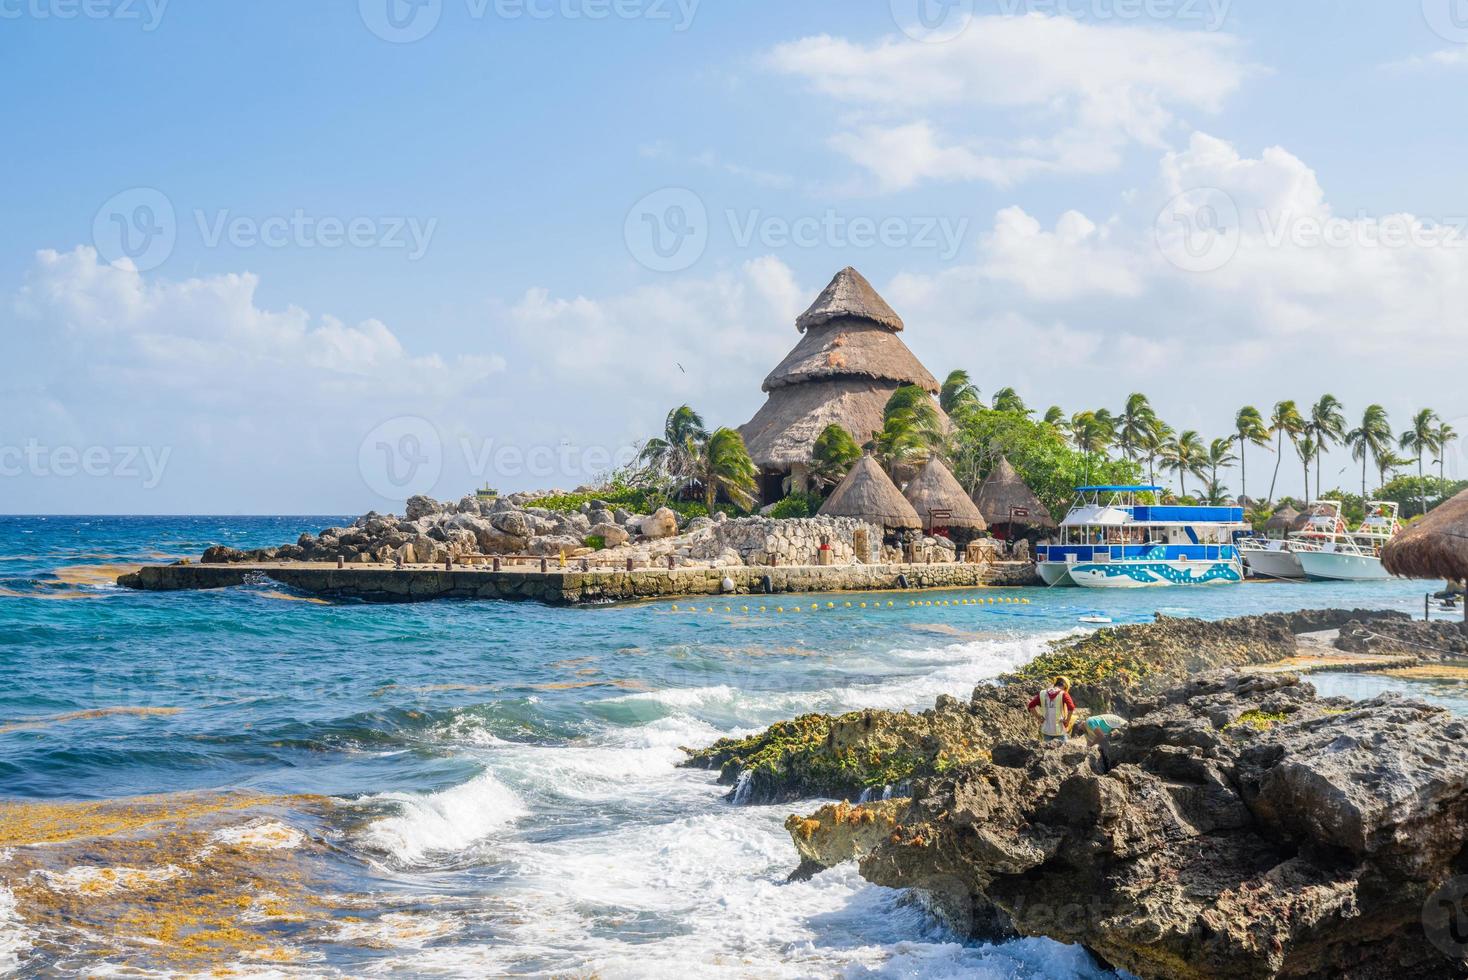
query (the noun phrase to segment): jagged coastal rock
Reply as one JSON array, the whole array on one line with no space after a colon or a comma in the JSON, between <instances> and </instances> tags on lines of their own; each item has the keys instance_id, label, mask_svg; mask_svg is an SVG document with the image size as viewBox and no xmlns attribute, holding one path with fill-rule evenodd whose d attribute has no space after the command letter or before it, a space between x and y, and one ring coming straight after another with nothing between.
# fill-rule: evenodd
<instances>
[{"instance_id":1,"label":"jagged coastal rock","mask_svg":"<svg viewBox=\"0 0 1468 980\"><path fill-rule=\"evenodd\" d=\"M486 556L588 557L605 566L662 567L697 568L782 565L850 565L903 561L897 549L883 546L883 528L854 518L834 517L779 519L763 516L728 519L724 514L683 520L666 506L649 515L633 514L593 500L576 513L536 507L539 497L527 494L491 499L467 497L456 503L439 503L421 495L409 499L403 518L371 512L355 520L350 527L330 527L277 547L245 551L225 546L208 547L201 559L206 564L343 561L355 564L438 564ZM951 563L957 559L951 542L924 537L916 543L918 562Z\"/></svg>"},{"instance_id":2,"label":"jagged coastal rock","mask_svg":"<svg viewBox=\"0 0 1468 980\"><path fill-rule=\"evenodd\" d=\"M980 685L967 703L945 696L929 712L855 712L835 718L813 714L690 754L688 765L716 768L738 803L822 797L848 800L787 819L799 878L852 859L873 883L913 889L958 930L976 937L1042 936L1083 945L1102 962L1146 978L1463 976L1468 967L1448 925L1423 917L1433 895L1468 893L1468 782L1468 724L1443 710L1393 695L1359 703L1324 698L1280 664L1327 635L1342 649L1366 637L1388 649L1426 639L1439 659L1456 655L1442 641L1457 624L1418 629L1400 614L1355 610L1247 617L1216 623L1173 619L1103 631L1058 646L997 683ZM1081 679L1073 690L1082 713L1113 709L1132 720L1103 759L1082 740L1041 744L1025 708L1027 698L1057 670Z\"/></svg>"}]
</instances>

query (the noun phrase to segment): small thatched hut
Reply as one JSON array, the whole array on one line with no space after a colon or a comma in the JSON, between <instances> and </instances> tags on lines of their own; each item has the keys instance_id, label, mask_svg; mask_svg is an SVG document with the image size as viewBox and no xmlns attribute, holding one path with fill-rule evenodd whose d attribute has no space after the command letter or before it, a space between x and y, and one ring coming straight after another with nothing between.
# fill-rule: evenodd
<instances>
[{"instance_id":1,"label":"small thatched hut","mask_svg":"<svg viewBox=\"0 0 1468 980\"><path fill-rule=\"evenodd\" d=\"M796 320L796 328L804 336L762 383L768 401L740 431L751 457L761 471L761 498L767 502L782 497L787 476L798 486L805 483L816 439L831 424L841 425L861 445L883 427L883 411L890 396L902 385L916 385L936 395L941 385L897 336L905 328L901 319L858 271L849 267L839 272L807 311Z\"/></svg>"},{"instance_id":2,"label":"small thatched hut","mask_svg":"<svg viewBox=\"0 0 1468 980\"><path fill-rule=\"evenodd\" d=\"M1383 563L1388 571L1397 576L1424 579L1444 579L1454 583L1468 580L1468 490L1437 507L1389 542L1383 551ZM1464 613L1468 616L1468 604Z\"/></svg>"},{"instance_id":3,"label":"small thatched hut","mask_svg":"<svg viewBox=\"0 0 1468 980\"><path fill-rule=\"evenodd\" d=\"M890 532L922 529L922 522L917 513L874 459L869 456L865 456L855 464L847 475L826 500L818 512L822 516L851 517L882 525Z\"/></svg>"},{"instance_id":4,"label":"small thatched hut","mask_svg":"<svg viewBox=\"0 0 1468 980\"><path fill-rule=\"evenodd\" d=\"M973 501L990 528L1003 528L1006 537L1014 537L1020 528L1055 529L1057 525L1049 510L1019 475L1007 458L1001 456L988 476L974 493Z\"/></svg>"},{"instance_id":5,"label":"small thatched hut","mask_svg":"<svg viewBox=\"0 0 1468 980\"><path fill-rule=\"evenodd\" d=\"M1303 515L1291 505L1287 503L1273 513L1265 527L1266 535L1283 537L1291 532L1299 529L1297 525Z\"/></svg>"},{"instance_id":6,"label":"small thatched hut","mask_svg":"<svg viewBox=\"0 0 1468 980\"><path fill-rule=\"evenodd\" d=\"M942 461L933 455L907 485L903 495L922 520L924 531L946 530L965 540L980 532L987 530L987 523L980 511Z\"/></svg>"}]
</instances>

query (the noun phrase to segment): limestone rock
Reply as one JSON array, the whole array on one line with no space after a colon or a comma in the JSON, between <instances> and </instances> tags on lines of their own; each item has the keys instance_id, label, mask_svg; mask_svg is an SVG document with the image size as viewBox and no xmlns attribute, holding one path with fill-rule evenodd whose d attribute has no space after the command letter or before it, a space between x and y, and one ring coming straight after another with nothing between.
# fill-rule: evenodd
<instances>
[{"instance_id":1,"label":"limestone rock","mask_svg":"<svg viewBox=\"0 0 1468 980\"><path fill-rule=\"evenodd\" d=\"M658 539L676 536L678 532L677 517L673 511L663 506L640 522L640 533L650 539Z\"/></svg>"},{"instance_id":2,"label":"limestone rock","mask_svg":"<svg viewBox=\"0 0 1468 980\"><path fill-rule=\"evenodd\" d=\"M440 512L441 506L435 501L428 497L421 495L416 495L409 498L405 506L405 516L407 520L414 521Z\"/></svg>"},{"instance_id":3,"label":"limestone rock","mask_svg":"<svg viewBox=\"0 0 1468 980\"><path fill-rule=\"evenodd\" d=\"M592 526L589 530L589 536L598 536L602 538L606 548L613 548L621 546L627 543L629 539L628 533L620 526L608 523L599 523Z\"/></svg>"}]
</instances>

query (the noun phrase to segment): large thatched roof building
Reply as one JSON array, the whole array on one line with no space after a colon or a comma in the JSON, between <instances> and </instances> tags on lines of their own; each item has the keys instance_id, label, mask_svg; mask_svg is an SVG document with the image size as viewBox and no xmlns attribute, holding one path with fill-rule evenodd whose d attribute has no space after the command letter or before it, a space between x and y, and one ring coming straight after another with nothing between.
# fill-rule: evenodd
<instances>
[{"instance_id":1,"label":"large thatched roof building","mask_svg":"<svg viewBox=\"0 0 1468 980\"><path fill-rule=\"evenodd\" d=\"M922 521L925 532L941 527L966 534L987 530L987 524L979 509L942 461L933 455L902 492Z\"/></svg>"},{"instance_id":2,"label":"large thatched roof building","mask_svg":"<svg viewBox=\"0 0 1468 980\"><path fill-rule=\"evenodd\" d=\"M863 456L826 500L818 512L822 516L858 518L874 524L881 524L889 531L921 529L922 522L917 513L876 461L871 456Z\"/></svg>"},{"instance_id":3,"label":"large thatched roof building","mask_svg":"<svg viewBox=\"0 0 1468 980\"><path fill-rule=\"evenodd\" d=\"M989 526L1030 527L1053 530L1057 525L1049 510L1020 476L1006 457L1001 456L992 470L975 492L973 500Z\"/></svg>"},{"instance_id":4,"label":"large thatched roof building","mask_svg":"<svg viewBox=\"0 0 1468 980\"><path fill-rule=\"evenodd\" d=\"M912 383L935 395L940 389L939 383L896 335L905 328L901 319L858 271L849 267L839 272L807 311L796 320L796 328L804 336L764 381L762 388L770 396L757 414L740 430L752 459L761 470L761 497L767 501L783 496L783 482L788 475L803 485L816 438L831 424L839 424L862 445L882 428L885 403L899 386Z\"/></svg>"}]
</instances>

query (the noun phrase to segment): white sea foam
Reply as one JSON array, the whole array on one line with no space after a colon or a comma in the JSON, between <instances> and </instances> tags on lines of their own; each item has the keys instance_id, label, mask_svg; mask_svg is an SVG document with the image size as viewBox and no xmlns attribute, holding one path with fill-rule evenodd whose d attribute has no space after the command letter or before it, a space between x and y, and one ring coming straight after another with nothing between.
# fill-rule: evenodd
<instances>
[{"instance_id":1,"label":"white sea foam","mask_svg":"<svg viewBox=\"0 0 1468 980\"><path fill-rule=\"evenodd\" d=\"M58 872L43 870L36 872L51 890L58 892L94 895L106 895L121 891L130 891L183 877L187 872L173 864L155 868L104 867L80 865Z\"/></svg>"},{"instance_id":2,"label":"white sea foam","mask_svg":"<svg viewBox=\"0 0 1468 980\"><path fill-rule=\"evenodd\" d=\"M332 937L333 941L381 949L416 949L462 931L462 924L452 916L441 914L388 913L375 918L340 925Z\"/></svg>"},{"instance_id":3,"label":"white sea foam","mask_svg":"<svg viewBox=\"0 0 1468 980\"><path fill-rule=\"evenodd\" d=\"M270 820L261 820L222 829L209 836L212 844L267 850L288 850L297 848L307 840L305 834L278 821Z\"/></svg>"},{"instance_id":4,"label":"white sea foam","mask_svg":"<svg viewBox=\"0 0 1468 980\"><path fill-rule=\"evenodd\" d=\"M461 851L527 814L527 810L518 796L487 770L465 783L431 794L388 793L370 799L395 804L398 813L377 820L366 829L365 840L368 844L410 864L419 863L432 853Z\"/></svg>"},{"instance_id":5,"label":"white sea foam","mask_svg":"<svg viewBox=\"0 0 1468 980\"><path fill-rule=\"evenodd\" d=\"M25 955L32 945L30 935L18 910L13 892L0 885L0 975L8 975L19 970Z\"/></svg>"}]
</instances>

